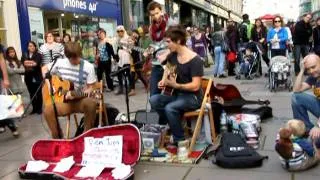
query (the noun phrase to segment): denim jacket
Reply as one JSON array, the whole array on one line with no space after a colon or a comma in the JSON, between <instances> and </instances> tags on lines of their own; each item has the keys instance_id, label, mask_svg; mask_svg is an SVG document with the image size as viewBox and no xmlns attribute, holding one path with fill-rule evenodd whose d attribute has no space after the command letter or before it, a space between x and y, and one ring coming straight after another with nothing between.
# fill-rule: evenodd
<instances>
[{"instance_id":1,"label":"denim jacket","mask_svg":"<svg viewBox=\"0 0 320 180\"><path fill-rule=\"evenodd\" d=\"M276 33L278 37L279 40L280 38L280 49L286 49L286 43L288 39L288 34L286 29L285 28L281 28L277 33L274 28L270 28L267 35L267 42L270 43L271 43L271 41L275 35ZM271 45L271 49L275 49L273 48L272 47L272 43Z\"/></svg>"}]
</instances>

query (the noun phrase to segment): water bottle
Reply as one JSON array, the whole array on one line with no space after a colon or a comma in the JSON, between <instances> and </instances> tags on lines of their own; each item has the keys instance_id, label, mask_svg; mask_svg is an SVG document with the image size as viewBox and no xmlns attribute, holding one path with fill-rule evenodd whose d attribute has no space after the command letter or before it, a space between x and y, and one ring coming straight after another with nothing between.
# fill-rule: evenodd
<instances>
[{"instance_id":1,"label":"water bottle","mask_svg":"<svg viewBox=\"0 0 320 180\"><path fill-rule=\"evenodd\" d=\"M221 133L228 131L227 130L227 122L228 124L227 119L227 115L225 111L223 110L221 115L220 118L220 129Z\"/></svg>"}]
</instances>

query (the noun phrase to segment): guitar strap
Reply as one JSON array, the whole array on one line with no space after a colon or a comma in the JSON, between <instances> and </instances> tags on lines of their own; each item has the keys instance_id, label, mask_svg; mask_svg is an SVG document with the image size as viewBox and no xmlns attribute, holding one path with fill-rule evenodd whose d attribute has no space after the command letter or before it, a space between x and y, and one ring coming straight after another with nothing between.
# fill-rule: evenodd
<instances>
[{"instance_id":1,"label":"guitar strap","mask_svg":"<svg viewBox=\"0 0 320 180\"><path fill-rule=\"evenodd\" d=\"M79 89L82 89L84 85L83 79L83 75L84 61L82 58L80 61L79 77Z\"/></svg>"}]
</instances>

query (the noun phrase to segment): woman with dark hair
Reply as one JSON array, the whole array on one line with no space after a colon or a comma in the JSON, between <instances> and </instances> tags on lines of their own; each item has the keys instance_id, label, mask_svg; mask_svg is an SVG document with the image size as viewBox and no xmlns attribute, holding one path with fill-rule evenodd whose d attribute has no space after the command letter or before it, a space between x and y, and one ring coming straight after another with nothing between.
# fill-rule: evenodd
<instances>
[{"instance_id":1,"label":"woman with dark hair","mask_svg":"<svg viewBox=\"0 0 320 180\"><path fill-rule=\"evenodd\" d=\"M207 40L205 34L201 32L199 28L195 26L194 29L194 34L191 38L192 43L192 47L193 51L197 53L203 60L205 62L204 65L206 66L208 65L207 54L207 49L208 45L207 44Z\"/></svg>"},{"instance_id":2,"label":"woman with dark hair","mask_svg":"<svg viewBox=\"0 0 320 180\"><path fill-rule=\"evenodd\" d=\"M131 66L131 79L129 79L130 89L130 93L127 95L131 96L135 95L135 81L136 75L144 85L144 86L147 92L148 88L148 85L142 74L142 66L141 59L142 61L141 54L139 51L132 49L131 50L132 63ZM130 39L130 43L134 46L140 46L140 36L138 30L133 30Z\"/></svg>"},{"instance_id":3,"label":"woman with dark hair","mask_svg":"<svg viewBox=\"0 0 320 180\"><path fill-rule=\"evenodd\" d=\"M270 28L267 35L267 42L271 44L270 46L271 52L271 57L278 56L286 56L286 52L287 48L286 44L288 40L288 34L286 29L284 28L283 27L283 21L281 17L280 16L276 16L273 20L273 28Z\"/></svg>"},{"instance_id":4,"label":"woman with dark hair","mask_svg":"<svg viewBox=\"0 0 320 180\"><path fill-rule=\"evenodd\" d=\"M228 21L227 28L226 36L228 40L228 43L230 50L227 54L228 66L228 75L230 76L234 76L235 74L234 70L235 66L236 57L237 49L237 44L239 41L239 37L233 20L229 19ZM232 53L233 55L231 55ZM233 58L231 57L233 56Z\"/></svg>"},{"instance_id":5,"label":"woman with dark hair","mask_svg":"<svg viewBox=\"0 0 320 180\"><path fill-rule=\"evenodd\" d=\"M15 49L12 47L8 47L6 51L6 58L7 70L10 84L9 89L15 94L22 93L23 101L23 102L27 104L28 103L26 98L29 98L28 95L25 85L22 81L22 77L21 76L25 71L25 70L20 61L18 60ZM5 131L5 126L7 126L12 132L13 136L17 137L19 134L17 127L15 124L13 119L6 119L0 121L0 133Z\"/></svg>"},{"instance_id":6,"label":"woman with dark hair","mask_svg":"<svg viewBox=\"0 0 320 180\"><path fill-rule=\"evenodd\" d=\"M39 53L36 45L35 42L31 41L28 44L28 51L22 55L21 61L25 69L24 79L28 89L30 96L31 100L34 95L35 97L32 102L33 109L32 113L42 114L42 94L41 90L36 94L35 94L37 90L41 84L42 80L41 65L42 58L40 53Z\"/></svg>"},{"instance_id":7,"label":"woman with dark hair","mask_svg":"<svg viewBox=\"0 0 320 180\"><path fill-rule=\"evenodd\" d=\"M54 40L54 36L52 32L47 32L45 36L46 43L41 46L39 50L39 52L42 56L42 65L45 65L51 62L56 58L59 57L64 56L64 46L60 43L56 43Z\"/></svg>"},{"instance_id":8,"label":"woman with dark hair","mask_svg":"<svg viewBox=\"0 0 320 180\"><path fill-rule=\"evenodd\" d=\"M262 22L262 20L258 18L258 19L255 20L255 23L251 32L251 40L257 43L262 52L262 59L264 60L268 67L269 67L270 60L269 59L267 53L267 33L267 29ZM262 70L260 67L260 74L262 74ZM261 63L260 66L261 68Z\"/></svg>"},{"instance_id":9,"label":"woman with dark hair","mask_svg":"<svg viewBox=\"0 0 320 180\"><path fill-rule=\"evenodd\" d=\"M63 42L64 44L70 42L71 42L71 38L70 34L64 34L63 38Z\"/></svg>"}]
</instances>

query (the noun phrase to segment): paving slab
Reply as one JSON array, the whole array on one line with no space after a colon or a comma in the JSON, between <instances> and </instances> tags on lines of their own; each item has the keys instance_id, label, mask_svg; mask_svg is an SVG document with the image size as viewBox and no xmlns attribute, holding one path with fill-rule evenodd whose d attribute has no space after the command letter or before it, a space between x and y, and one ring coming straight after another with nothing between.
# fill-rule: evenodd
<instances>
[{"instance_id":1,"label":"paving slab","mask_svg":"<svg viewBox=\"0 0 320 180\"><path fill-rule=\"evenodd\" d=\"M152 164L146 165L139 164L135 166L135 179L140 180L162 180L166 179L171 180L182 180L189 170L193 168L192 167L172 166L154 165L150 165Z\"/></svg>"},{"instance_id":2,"label":"paving slab","mask_svg":"<svg viewBox=\"0 0 320 180\"><path fill-rule=\"evenodd\" d=\"M3 177L11 173L13 173L17 172L18 167L22 164L23 164L23 161L8 161L0 160L0 179L3 179ZM13 178L12 180L14 180Z\"/></svg>"},{"instance_id":3,"label":"paving slab","mask_svg":"<svg viewBox=\"0 0 320 180\"><path fill-rule=\"evenodd\" d=\"M271 180L269 179L278 180L291 180L291 178L290 174L283 173L269 172L258 172L247 170L220 169L208 168L192 168L190 172L186 177L185 180L210 180L214 179L233 180Z\"/></svg>"}]
</instances>

